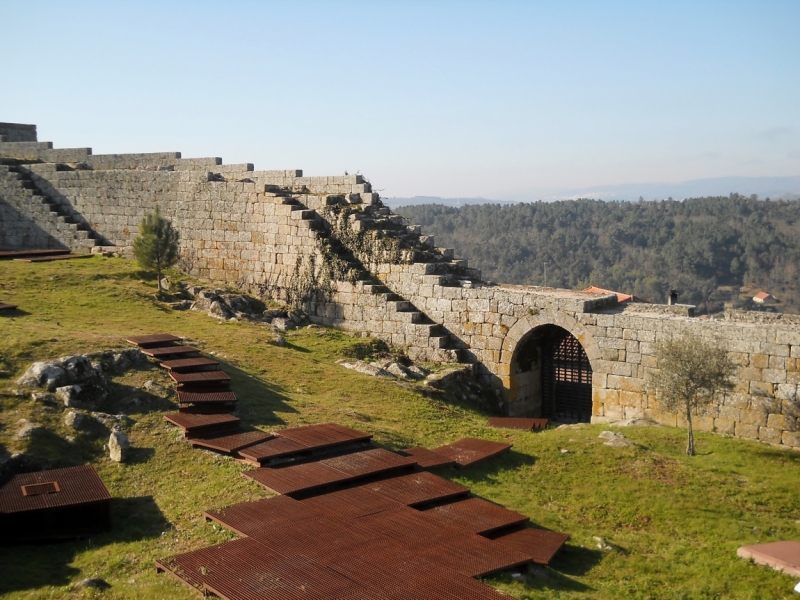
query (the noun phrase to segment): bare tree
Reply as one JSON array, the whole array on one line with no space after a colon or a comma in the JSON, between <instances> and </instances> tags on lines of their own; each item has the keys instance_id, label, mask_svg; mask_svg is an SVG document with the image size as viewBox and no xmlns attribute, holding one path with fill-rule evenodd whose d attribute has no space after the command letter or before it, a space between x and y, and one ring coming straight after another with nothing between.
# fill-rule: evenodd
<instances>
[{"instance_id":1,"label":"bare tree","mask_svg":"<svg viewBox=\"0 0 800 600\"><path fill-rule=\"evenodd\" d=\"M676 413L685 411L687 422L688 437L687 454L693 456L695 452L692 424L692 413L696 414L699 407L710 403L721 393L734 388L731 378L736 367L729 358L726 351L714 342L704 340L686 332L683 336L658 343L655 356L659 367L650 377L650 385L664 408Z\"/></svg>"}]
</instances>

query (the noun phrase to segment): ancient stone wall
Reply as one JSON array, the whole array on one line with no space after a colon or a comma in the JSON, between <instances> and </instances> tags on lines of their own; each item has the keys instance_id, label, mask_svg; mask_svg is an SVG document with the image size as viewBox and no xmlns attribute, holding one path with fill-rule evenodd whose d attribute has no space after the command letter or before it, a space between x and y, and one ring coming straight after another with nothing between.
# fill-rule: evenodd
<instances>
[{"instance_id":1,"label":"ancient stone wall","mask_svg":"<svg viewBox=\"0 0 800 600\"><path fill-rule=\"evenodd\" d=\"M130 248L142 218L157 205L181 233L182 268L194 275L303 305L314 322L349 330L367 332L403 349L415 360L473 363L483 381L494 384L509 415L536 414L540 373L535 363L521 365L520 353L543 328L558 327L572 334L580 343L591 366L592 420L600 422L641 417L680 426L682 417L663 411L647 388L657 342L688 331L724 345L737 365L736 389L696 419L698 428L800 448L800 320L795 317L732 312L723 320L693 318L691 307L617 303L617 296L544 288L484 284L466 261L454 259L452 250L435 248L434 240L389 211L361 176L305 177L300 170L255 171L252 164L224 165L219 157L185 159L177 152L119 155L93 155L90 148L54 149L49 142L37 142L34 131L0 128L0 163L0 212L0 247L50 247L61 244L77 250L99 242Z\"/></svg>"},{"instance_id":2,"label":"ancient stone wall","mask_svg":"<svg viewBox=\"0 0 800 600\"><path fill-rule=\"evenodd\" d=\"M36 125L9 123L0 123L0 142L37 142L37 130Z\"/></svg>"}]
</instances>

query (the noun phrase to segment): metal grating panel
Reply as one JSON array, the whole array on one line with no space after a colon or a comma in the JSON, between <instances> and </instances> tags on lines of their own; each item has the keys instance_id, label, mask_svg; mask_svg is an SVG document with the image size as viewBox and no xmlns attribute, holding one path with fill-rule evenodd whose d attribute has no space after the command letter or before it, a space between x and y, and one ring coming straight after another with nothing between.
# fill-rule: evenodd
<instances>
[{"instance_id":1,"label":"metal grating panel","mask_svg":"<svg viewBox=\"0 0 800 600\"><path fill-rule=\"evenodd\" d=\"M177 384L219 383L229 383L231 379L229 375L223 371L219 370L213 371L202 371L186 373L173 371L168 372L170 376Z\"/></svg>"},{"instance_id":2,"label":"metal grating panel","mask_svg":"<svg viewBox=\"0 0 800 600\"><path fill-rule=\"evenodd\" d=\"M451 499L469 494L469 489L427 472L420 472L395 477L364 485L364 487L405 505L412 506Z\"/></svg>"},{"instance_id":3,"label":"metal grating panel","mask_svg":"<svg viewBox=\"0 0 800 600\"><path fill-rule=\"evenodd\" d=\"M421 549L421 555L436 561L440 566L452 569L470 577L476 577L488 575L492 573L526 564L531 562L531 557L512 548L503 546L480 536L470 534L456 535Z\"/></svg>"},{"instance_id":4,"label":"metal grating panel","mask_svg":"<svg viewBox=\"0 0 800 600\"><path fill-rule=\"evenodd\" d=\"M269 537L277 531L282 530L297 522L321 518L326 514L317 507L309 505L286 496L276 496L276 497L250 502L239 503L225 508L204 513L207 518L215 521L238 534L255 538Z\"/></svg>"},{"instance_id":5,"label":"metal grating panel","mask_svg":"<svg viewBox=\"0 0 800 600\"><path fill-rule=\"evenodd\" d=\"M316 510L321 514L325 514L342 518L356 518L394 508L400 505L398 502L364 487L357 487L329 493L302 500L302 504Z\"/></svg>"},{"instance_id":6,"label":"metal grating panel","mask_svg":"<svg viewBox=\"0 0 800 600\"><path fill-rule=\"evenodd\" d=\"M496 537L492 541L530 556L534 562L547 565L553 557L564 545L570 537L566 534L542 529L527 528Z\"/></svg>"},{"instance_id":7,"label":"metal grating panel","mask_svg":"<svg viewBox=\"0 0 800 600\"><path fill-rule=\"evenodd\" d=\"M232 403L237 401L234 392L228 390L220 391L186 391L178 390L177 393L179 404L225 403Z\"/></svg>"},{"instance_id":8,"label":"metal grating panel","mask_svg":"<svg viewBox=\"0 0 800 600\"><path fill-rule=\"evenodd\" d=\"M260 431L248 431L224 436L205 438L189 438L193 447L201 447L228 453L234 453L236 451L272 438L272 434L267 433Z\"/></svg>"},{"instance_id":9,"label":"metal grating panel","mask_svg":"<svg viewBox=\"0 0 800 600\"><path fill-rule=\"evenodd\" d=\"M425 448L419 447L413 447L401 451L402 454L413 457L422 468L427 469L431 469L449 467L455 467L455 461L446 456Z\"/></svg>"},{"instance_id":10,"label":"metal grating panel","mask_svg":"<svg viewBox=\"0 0 800 600\"><path fill-rule=\"evenodd\" d=\"M453 443L434 449L434 452L442 454L452 459L460 466L468 466L489 458L491 458L509 450L513 446L511 444L473 438L464 438Z\"/></svg>"},{"instance_id":11,"label":"metal grating panel","mask_svg":"<svg viewBox=\"0 0 800 600\"><path fill-rule=\"evenodd\" d=\"M218 368L219 362L210 358L202 357L195 357L193 358L189 358L161 361L158 365L168 370L182 372L195 371L207 368L211 370Z\"/></svg>"},{"instance_id":12,"label":"metal grating panel","mask_svg":"<svg viewBox=\"0 0 800 600\"><path fill-rule=\"evenodd\" d=\"M189 346L182 346L168 346L162 347L142 348L141 350L143 354L155 358L159 358L167 356L178 356L196 354L200 353L199 349Z\"/></svg>"},{"instance_id":13,"label":"metal grating panel","mask_svg":"<svg viewBox=\"0 0 800 600\"><path fill-rule=\"evenodd\" d=\"M257 444L239 452L242 457L258 463L271 459L303 452L307 452L311 450L309 447L289 439L276 435L276 437L265 442Z\"/></svg>"},{"instance_id":14,"label":"metal grating panel","mask_svg":"<svg viewBox=\"0 0 800 600\"><path fill-rule=\"evenodd\" d=\"M238 429L240 422L239 418L229 414L204 414L182 413L171 413L164 416L165 420L185 430L186 434L190 436L201 433L210 429L216 430L229 429L233 430Z\"/></svg>"},{"instance_id":15,"label":"metal grating panel","mask_svg":"<svg viewBox=\"0 0 800 600\"><path fill-rule=\"evenodd\" d=\"M468 498L426 510L425 514L437 522L456 527L462 530L477 534L483 534L515 525L521 525L528 521L528 517L509 510L480 498Z\"/></svg>"},{"instance_id":16,"label":"metal grating panel","mask_svg":"<svg viewBox=\"0 0 800 600\"><path fill-rule=\"evenodd\" d=\"M352 478L335 469L319 463L312 462L296 465L273 468L261 468L245 472L244 475L251 478L267 488L280 494L289 494L312 490L330 484L345 481ZM246 450L241 453L246 455Z\"/></svg>"},{"instance_id":17,"label":"metal grating panel","mask_svg":"<svg viewBox=\"0 0 800 600\"><path fill-rule=\"evenodd\" d=\"M286 429L275 432L278 436L290 439L306 446L320 448L331 445L339 444L347 442L364 441L371 439L373 435L348 428L332 423L325 424L313 425Z\"/></svg>"},{"instance_id":18,"label":"metal grating panel","mask_svg":"<svg viewBox=\"0 0 800 600\"><path fill-rule=\"evenodd\" d=\"M96 471L91 465L81 466L16 475L0 488L0 513L18 513L36 510L63 507L110 500L110 495ZM23 495L23 486L47 484L55 481L59 483L60 493L43 493L32 495Z\"/></svg>"},{"instance_id":19,"label":"metal grating panel","mask_svg":"<svg viewBox=\"0 0 800 600\"><path fill-rule=\"evenodd\" d=\"M170 334L164 333L156 334L138 336L133 336L126 338L126 342L142 347L147 347L159 344L164 345L176 342L182 342L184 338Z\"/></svg>"},{"instance_id":20,"label":"metal grating panel","mask_svg":"<svg viewBox=\"0 0 800 600\"><path fill-rule=\"evenodd\" d=\"M384 473L391 471L413 468L417 462L410 458L404 457L381 448L374 448L319 461L320 463L333 468L353 478Z\"/></svg>"},{"instance_id":21,"label":"metal grating panel","mask_svg":"<svg viewBox=\"0 0 800 600\"><path fill-rule=\"evenodd\" d=\"M49 482L34 484L22 485L21 489L23 496L33 496L43 494L56 493L62 491L57 481L51 481Z\"/></svg>"}]
</instances>

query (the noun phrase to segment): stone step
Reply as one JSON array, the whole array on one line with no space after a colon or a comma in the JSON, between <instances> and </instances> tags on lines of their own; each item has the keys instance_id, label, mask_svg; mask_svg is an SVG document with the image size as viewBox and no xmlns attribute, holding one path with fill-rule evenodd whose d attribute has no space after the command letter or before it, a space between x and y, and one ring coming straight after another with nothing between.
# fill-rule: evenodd
<instances>
[{"instance_id":1,"label":"stone step","mask_svg":"<svg viewBox=\"0 0 800 600\"><path fill-rule=\"evenodd\" d=\"M295 220L308 220L308 221L316 219L317 215L316 211L307 209L293 210L290 217Z\"/></svg>"},{"instance_id":2,"label":"stone step","mask_svg":"<svg viewBox=\"0 0 800 600\"><path fill-rule=\"evenodd\" d=\"M364 284L362 289L365 293L372 294L380 294L389 292L389 288L384 285L368 284Z\"/></svg>"},{"instance_id":3,"label":"stone step","mask_svg":"<svg viewBox=\"0 0 800 600\"><path fill-rule=\"evenodd\" d=\"M394 313L393 314L393 320L399 322L416 324L421 323L427 319L424 314L418 311L399 311Z\"/></svg>"},{"instance_id":4,"label":"stone step","mask_svg":"<svg viewBox=\"0 0 800 600\"><path fill-rule=\"evenodd\" d=\"M387 306L390 311L397 312L406 312L415 311L416 309L412 303L408 301L402 300L396 300L387 302Z\"/></svg>"}]
</instances>

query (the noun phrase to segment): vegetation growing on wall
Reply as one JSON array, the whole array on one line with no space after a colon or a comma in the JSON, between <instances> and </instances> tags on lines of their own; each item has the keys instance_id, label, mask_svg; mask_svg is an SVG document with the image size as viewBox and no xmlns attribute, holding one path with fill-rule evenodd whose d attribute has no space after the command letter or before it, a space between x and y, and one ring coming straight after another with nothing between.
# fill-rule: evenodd
<instances>
[{"instance_id":1,"label":"vegetation growing on wall","mask_svg":"<svg viewBox=\"0 0 800 600\"><path fill-rule=\"evenodd\" d=\"M670 288L680 291L679 302L696 304L701 311L720 311L726 301L740 308L757 308L738 290L742 285L754 286L750 296L762 289L780 299L779 311L800 313L800 289L796 284L800 270L800 201L764 201L732 193L729 197L709 197L683 201L635 202L608 202L585 199L550 203L522 203L515 205L473 205L455 208L438 205L407 206L396 210L437 238L437 244L455 248L458 256L468 259L472 267L481 268L485 278L507 283L544 285L546 262L547 286L578 288L594 285L633 294L651 301L664 302Z\"/></svg>"}]
</instances>

